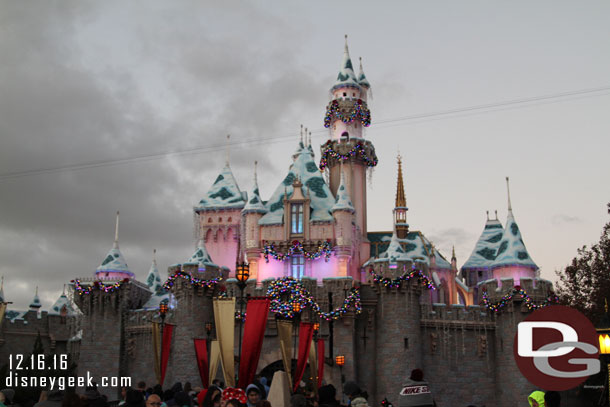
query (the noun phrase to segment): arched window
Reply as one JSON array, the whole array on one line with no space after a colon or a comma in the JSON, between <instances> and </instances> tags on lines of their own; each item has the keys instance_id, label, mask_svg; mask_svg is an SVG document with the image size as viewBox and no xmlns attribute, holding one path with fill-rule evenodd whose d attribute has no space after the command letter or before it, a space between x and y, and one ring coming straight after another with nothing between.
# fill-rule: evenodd
<instances>
[{"instance_id":1,"label":"arched window","mask_svg":"<svg viewBox=\"0 0 610 407\"><path fill-rule=\"evenodd\" d=\"M210 218L212 217L208 218L208 223L212 223L212 218Z\"/></svg>"},{"instance_id":2,"label":"arched window","mask_svg":"<svg viewBox=\"0 0 610 407\"><path fill-rule=\"evenodd\" d=\"M297 279L301 279L304 275L305 270L305 266L304 257L302 256L292 256L291 259L291 274L293 278Z\"/></svg>"},{"instance_id":3,"label":"arched window","mask_svg":"<svg viewBox=\"0 0 610 407\"><path fill-rule=\"evenodd\" d=\"M222 217L219 217L218 222L221 223L222 221Z\"/></svg>"},{"instance_id":4,"label":"arched window","mask_svg":"<svg viewBox=\"0 0 610 407\"><path fill-rule=\"evenodd\" d=\"M303 203L292 203L291 206L291 234L303 234Z\"/></svg>"},{"instance_id":5,"label":"arched window","mask_svg":"<svg viewBox=\"0 0 610 407\"><path fill-rule=\"evenodd\" d=\"M229 217L227 220L228 223L231 223L232 221L232 217Z\"/></svg>"}]
</instances>

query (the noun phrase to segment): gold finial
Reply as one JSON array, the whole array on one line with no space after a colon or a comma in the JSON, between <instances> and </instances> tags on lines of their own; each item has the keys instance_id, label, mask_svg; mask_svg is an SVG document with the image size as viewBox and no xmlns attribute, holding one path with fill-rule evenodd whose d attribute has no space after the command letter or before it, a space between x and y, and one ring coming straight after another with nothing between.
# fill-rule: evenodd
<instances>
[{"instance_id":1,"label":"gold finial","mask_svg":"<svg viewBox=\"0 0 610 407\"><path fill-rule=\"evenodd\" d=\"M487 217L487 221L491 220L489 218L489 212L487 209L486 213Z\"/></svg>"},{"instance_id":2,"label":"gold finial","mask_svg":"<svg viewBox=\"0 0 610 407\"><path fill-rule=\"evenodd\" d=\"M395 207L406 207L406 200L405 196L403 179L402 170L402 157L398 153L397 160L398 164L397 185Z\"/></svg>"}]
</instances>

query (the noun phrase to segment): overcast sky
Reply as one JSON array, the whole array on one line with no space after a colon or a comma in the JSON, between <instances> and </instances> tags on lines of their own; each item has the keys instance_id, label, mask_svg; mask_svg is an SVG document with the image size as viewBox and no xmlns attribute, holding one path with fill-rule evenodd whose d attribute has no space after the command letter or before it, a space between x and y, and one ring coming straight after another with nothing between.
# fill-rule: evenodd
<instances>
[{"instance_id":1,"label":"overcast sky","mask_svg":"<svg viewBox=\"0 0 610 407\"><path fill-rule=\"evenodd\" d=\"M485 212L497 210L503 224L507 214L505 176L510 176L514 213L530 255L541 269L542 277L550 279L576 255L577 247L597 241L608 216L610 129L610 4L606 1L421 1L372 3L368 1L236 2L168 1L59 1L29 2L1 0L0 7L0 272L5 278L5 293L14 310L27 307L38 284L44 309L48 309L60 293L64 283L77 276L91 276L113 244L115 211L121 210L120 247L132 271L143 281L155 247L163 278L168 265L186 260L193 252L193 207L208 189L223 165L226 133L232 134L231 165L242 190L251 188L253 161L259 160L259 183L263 199L268 199L289 168L301 123L312 129L317 158L328 133L322 126L329 91L339 70L346 33L353 61L361 55L374 97L370 103L373 122L366 135L375 145L380 162L372 174L368 202L369 230L390 230L394 199L397 149L402 153L410 228L422 231L448 257L454 244L460 266L469 256L485 222ZM34 171L93 163L97 165L61 171ZM135 157L145 157L108 166L103 163Z\"/></svg>"}]
</instances>

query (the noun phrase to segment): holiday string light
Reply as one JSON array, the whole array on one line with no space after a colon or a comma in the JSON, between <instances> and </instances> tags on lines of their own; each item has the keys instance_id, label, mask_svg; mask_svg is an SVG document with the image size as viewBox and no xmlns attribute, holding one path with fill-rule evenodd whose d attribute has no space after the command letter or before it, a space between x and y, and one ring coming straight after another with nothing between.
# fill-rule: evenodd
<instances>
[{"instance_id":1,"label":"holiday string light","mask_svg":"<svg viewBox=\"0 0 610 407\"><path fill-rule=\"evenodd\" d=\"M294 304L299 304L301 311L307 306L322 319L328 321L337 319L345 314L352 306L358 315L361 311L360 294L358 288L352 288L344 300L341 306L329 312L323 312L318 304L313 297L300 281L294 279L286 276L285 278L273 280L268 287L267 294L271 299L270 310L286 318L292 318L296 315Z\"/></svg>"},{"instance_id":2,"label":"holiday string light","mask_svg":"<svg viewBox=\"0 0 610 407\"><path fill-rule=\"evenodd\" d=\"M330 239L318 245L317 249L311 252L304 249L303 244L297 240L293 241L291 246L286 253L278 252L273 244L269 244L265 243L263 248L265 260L268 264L270 256L279 261L285 261L295 254L301 254L306 258L312 260L325 256L325 261L328 262L332 253L332 249Z\"/></svg>"},{"instance_id":3,"label":"holiday string light","mask_svg":"<svg viewBox=\"0 0 610 407\"><path fill-rule=\"evenodd\" d=\"M483 303L487 309L495 312L499 312L499 310L508 304L515 296L519 297L525 301L525 304L530 311L536 310L552 304L556 304L559 302L559 298L554 294L549 295L542 303L538 304L534 303L531 297L527 293L526 291L517 286L502 297L498 302L492 303L489 298L488 294L486 290L483 291L482 300Z\"/></svg>"},{"instance_id":4,"label":"holiday string light","mask_svg":"<svg viewBox=\"0 0 610 407\"><path fill-rule=\"evenodd\" d=\"M235 320L238 321L242 320L245 321L246 317L246 312L235 311Z\"/></svg>"},{"instance_id":5,"label":"holiday string light","mask_svg":"<svg viewBox=\"0 0 610 407\"><path fill-rule=\"evenodd\" d=\"M94 290L98 290L107 293L111 293L119 289L123 284L128 282L130 280L126 278L111 285L107 285L100 281L94 281L92 285L83 286L78 278L71 281L74 285L75 289L79 295L87 295L91 294Z\"/></svg>"},{"instance_id":6,"label":"holiday string light","mask_svg":"<svg viewBox=\"0 0 610 407\"><path fill-rule=\"evenodd\" d=\"M358 153L365 162L367 166L374 167L378 164L378 160L376 156L369 157L366 153L364 147L361 143L357 143L352 149L348 151L346 155L341 154L335 151L331 146L332 142L330 140L322 146L323 149L319 167L322 172L328 165L329 158L333 158L342 162L346 161Z\"/></svg>"},{"instance_id":7,"label":"holiday string light","mask_svg":"<svg viewBox=\"0 0 610 407\"><path fill-rule=\"evenodd\" d=\"M417 277L421 285L431 290L435 290L436 288L433 282L420 270L415 268L410 272L406 272L400 276L395 279L391 279L387 277L383 277L374 272L371 268L370 272L374 282L390 288L397 288L401 286L402 282L408 281L413 278Z\"/></svg>"},{"instance_id":8,"label":"holiday string light","mask_svg":"<svg viewBox=\"0 0 610 407\"><path fill-rule=\"evenodd\" d=\"M343 112L339 104L338 100L333 100L328 104L324 120L324 127L329 128L333 119L341 120L344 123L351 123L359 119L363 126L369 127L371 123L371 119L370 110L364 105L362 100L358 99L350 112Z\"/></svg>"},{"instance_id":9,"label":"holiday string light","mask_svg":"<svg viewBox=\"0 0 610 407\"><path fill-rule=\"evenodd\" d=\"M176 271L173 275L168 277L167 281L163 284L163 288L168 291L173 287L174 283L177 278L182 278L186 280L191 284L199 287L208 288L212 288L222 280L222 278L218 277L208 280L200 279L196 278L185 272L181 271Z\"/></svg>"}]
</instances>

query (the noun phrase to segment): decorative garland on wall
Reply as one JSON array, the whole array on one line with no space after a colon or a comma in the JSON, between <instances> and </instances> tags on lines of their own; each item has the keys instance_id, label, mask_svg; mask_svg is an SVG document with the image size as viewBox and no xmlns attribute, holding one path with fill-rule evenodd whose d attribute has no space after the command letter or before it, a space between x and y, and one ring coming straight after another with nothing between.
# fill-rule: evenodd
<instances>
[{"instance_id":1,"label":"decorative garland on wall","mask_svg":"<svg viewBox=\"0 0 610 407\"><path fill-rule=\"evenodd\" d=\"M278 252L273 244L265 244L263 249L265 261L269 263L269 256L278 261L285 261L295 254L301 254L306 258L312 260L325 256L325 261L328 262L332 253L332 248L329 240L319 245L315 251L309 251L305 250L301 242L294 240L291 246L286 253Z\"/></svg>"},{"instance_id":2,"label":"decorative garland on wall","mask_svg":"<svg viewBox=\"0 0 610 407\"><path fill-rule=\"evenodd\" d=\"M346 161L358 153L365 162L368 167L375 167L378 163L378 159L374 154L371 158L367 155L363 145L359 142L345 155L339 153L334 150L331 146L332 142L329 140L323 146L323 150L319 166L321 172L325 169L328 165L329 158L333 158L342 162Z\"/></svg>"},{"instance_id":3,"label":"decorative garland on wall","mask_svg":"<svg viewBox=\"0 0 610 407\"><path fill-rule=\"evenodd\" d=\"M104 285L102 281L94 281L92 285L82 286L79 279L71 280L72 283L74 283L75 290L77 291L79 295L87 295L91 294L94 290L98 290L102 291L106 293L111 293L119 289L123 284L129 281L128 277L122 280L111 285Z\"/></svg>"},{"instance_id":4,"label":"decorative garland on wall","mask_svg":"<svg viewBox=\"0 0 610 407\"><path fill-rule=\"evenodd\" d=\"M373 282L381 284L385 287L396 288L401 286L402 282L408 281L413 278L417 277L421 285L427 288L432 290L436 290L436 286L434 284L422 271L417 269L413 269L410 273L405 272L404 274L400 276L395 279L391 279L387 277L383 277L375 273L371 268L370 273L373 277Z\"/></svg>"},{"instance_id":5,"label":"decorative garland on wall","mask_svg":"<svg viewBox=\"0 0 610 407\"><path fill-rule=\"evenodd\" d=\"M178 278L182 278L186 280L191 284L200 287L208 288L212 288L222 280L222 277L218 277L208 280L200 279L196 278L185 272L181 271L176 271L173 275L168 277L167 281L163 284L163 288L168 291L173 287L174 281Z\"/></svg>"},{"instance_id":6,"label":"decorative garland on wall","mask_svg":"<svg viewBox=\"0 0 610 407\"><path fill-rule=\"evenodd\" d=\"M559 298L554 294L549 295L541 304L535 304L530 296L519 286L515 286L511 291L503 296L498 302L492 303L489 299L488 293L484 289L482 296L482 301L487 309L496 312L505 306L516 296L520 297L524 300L528 310L532 311L553 304L559 303Z\"/></svg>"},{"instance_id":7,"label":"decorative garland on wall","mask_svg":"<svg viewBox=\"0 0 610 407\"><path fill-rule=\"evenodd\" d=\"M339 120L340 120L344 123L351 123L359 119L363 126L369 127L371 123L371 118L370 111L367 107L363 106L363 100L358 99L352 110L344 114L341 110L338 100L332 100L327 106L324 122L325 128L329 128L334 117Z\"/></svg>"},{"instance_id":8,"label":"decorative garland on wall","mask_svg":"<svg viewBox=\"0 0 610 407\"><path fill-rule=\"evenodd\" d=\"M267 291L267 296L271 297L270 311L287 318L294 318L295 312L293 306L296 303L300 305L301 310L308 307L322 319L329 321L337 319L346 313L352 306L358 315L361 311L360 294L358 288L352 288L341 306L329 312L322 312L319 305L313 297L300 281L287 277L273 280L270 284ZM282 300L281 296L289 296L287 301Z\"/></svg>"}]
</instances>

